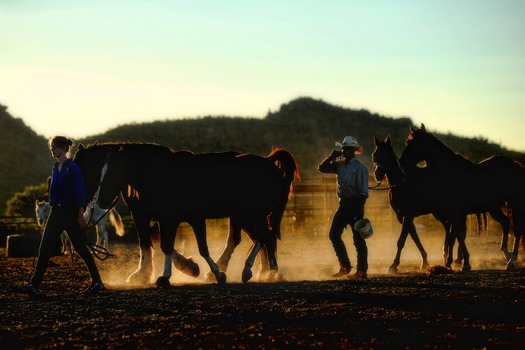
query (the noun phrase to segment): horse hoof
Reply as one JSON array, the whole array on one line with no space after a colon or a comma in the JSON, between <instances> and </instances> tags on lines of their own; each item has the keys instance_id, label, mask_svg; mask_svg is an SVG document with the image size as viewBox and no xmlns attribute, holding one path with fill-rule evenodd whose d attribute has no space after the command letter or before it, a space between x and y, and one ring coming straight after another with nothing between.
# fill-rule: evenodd
<instances>
[{"instance_id":1,"label":"horse hoof","mask_svg":"<svg viewBox=\"0 0 525 350\"><path fill-rule=\"evenodd\" d=\"M132 274L127 278L126 283L132 284L135 285L140 285L149 284L151 283L151 279L144 275L135 273L133 274Z\"/></svg>"},{"instance_id":2,"label":"horse hoof","mask_svg":"<svg viewBox=\"0 0 525 350\"><path fill-rule=\"evenodd\" d=\"M200 268L198 264L194 262L192 258L190 257L186 259L177 259L176 263L174 257L174 264L177 269L181 272L192 277L198 277L200 274Z\"/></svg>"},{"instance_id":3,"label":"horse hoof","mask_svg":"<svg viewBox=\"0 0 525 350\"><path fill-rule=\"evenodd\" d=\"M252 273L250 269L244 269L242 275L242 282L245 283L249 281L252 277Z\"/></svg>"},{"instance_id":4,"label":"horse hoof","mask_svg":"<svg viewBox=\"0 0 525 350\"><path fill-rule=\"evenodd\" d=\"M463 272L470 272L472 269L470 265L464 265L461 270Z\"/></svg>"},{"instance_id":5,"label":"horse hoof","mask_svg":"<svg viewBox=\"0 0 525 350\"><path fill-rule=\"evenodd\" d=\"M278 271L274 270L271 270L268 275L267 280L270 281L276 281L280 280L280 275L279 277Z\"/></svg>"},{"instance_id":6,"label":"horse hoof","mask_svg":"<svg viewBox=\"0 0 525 350\"><path fill-rule=\"evenodd\" d=\"M506 266L506 271L513 271L515 270L515 266L514 261L512 261L512 260L508 262Z\"/></svg>"},{"instance_id":7,"label":"horse hoof","mask_svg":"<svg viewBox=\"0 0 525 350\"><path fill-rule=\"evenodd\" d=\"M225 284L226 282L226 274L223 272L219 272L216 277L216 279L219 285L220 284Z\"/></svg>"},{"instance_id":8,"label":"horse hoof","mask_svg":"<svg viewBox=\"0 0 525 350\"><path fill-rule=\"evenodd\" d=\"M166 288L171 287L171 285L168 277L160 276L157 280L155 284L158 287L162 288Z\"/></svg>"},{"instance_id":9,"label":"horse hoof","mask_svg":"<svg viewBox=\"0 0 525 350\"><path fill-rule=\"evenodd\" d=\"M216 278L214 274L210 271L206 273L205 278L205 282L208 283L214 283L216 280Z\"/></svg>"},{"instance_id":10,"label":"horse hoof","mask_svg":"<svg viewBox=\"0 0 525 350\"><path fill-rule=\"evenodd\" d=\"M387 273L392 274L394 274L398 272L398 268L394 266L390 266L388 269Z\"/></svg>"}]
</instances>

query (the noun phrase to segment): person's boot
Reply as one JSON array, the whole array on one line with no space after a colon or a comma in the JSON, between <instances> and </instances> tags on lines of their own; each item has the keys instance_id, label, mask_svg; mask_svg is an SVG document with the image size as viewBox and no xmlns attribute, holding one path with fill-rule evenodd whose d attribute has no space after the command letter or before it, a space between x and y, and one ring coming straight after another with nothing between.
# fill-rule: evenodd
<instances>
[{"instance_id":1,"label":"person's boot","mask_svg":"<svg viewBox=\"0 0 525 350\"><path fill-rule=\"evenodd\" d=\"M341 265L340 270L331 276L334 277L341 277L350 274L351 268L352 267Z\"/></svg>"},{"instance_id":2,"label":"person's boot","mask_svg":"<svg viewBox=\"0 0 525 350\"><path fill-rule=\"evenodd\" d=\"M367 272L358 270L354 275L348 276L349 279L367 279Z\"/></svg>"}]
</instances>

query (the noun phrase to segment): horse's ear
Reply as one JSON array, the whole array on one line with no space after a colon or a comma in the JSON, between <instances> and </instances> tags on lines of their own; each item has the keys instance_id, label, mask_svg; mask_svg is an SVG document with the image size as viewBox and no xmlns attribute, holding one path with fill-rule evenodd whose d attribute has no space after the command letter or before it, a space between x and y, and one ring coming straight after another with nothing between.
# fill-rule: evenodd
<instances>
[{"instance_id":1,"label":"horse's ear","mask_svg":"<svg viewBox=\"0 0 525 350\"><path fill-rule=\"evenodd\" d=\"M410 126L409 129L411 133L415 132L416 130L414 127Z\"/></svg>"},{"instance_id":2,"label":"horse's ear","mask_svg":"<svg viewBox=\"0 0 525 350\"><path fill-rule=\"evenodd\" d=\"M78 147L78 150L83 150L85 148L83 144L81 142Z\"/></svg>"},{"instance_id":3,"label":"horse's ear","mask_svg":"<svg viewBox=\"0 0 525 350\"><path fill-rule=\"evenodd\" d=\"M391 143L391 136L389 135L387 135L386 139L385 137L385 141L389 146Z\"/></svg>"},{"instance_id":4,"label":"horse's ear","mask_svg":"<svg viewBox=\"0 0 525 350\"><path fill-rule=\"evenodd\" d=\"M93 146L97 146L98 144L98 140L96 140L93 144Z\"/></svg>"},{"instance_id":5,"label":"horse's ear","mask_svg":"<svg viewBox=\"0 0 525 350\"><path fill-rule=\"evenodd\" d=\"M425 126L422 122L421 126L421 130L424 132L426 132L425 127Z\"/></svg>"},{"instance_id":6,"label":"horse's ear","mask_svg":"<svg viewBox=\"0 0 525 350\"><path fill-rule=\"evenodd\" d=\"M377 146L377 145L379 142L379 141L375 135L374 136L374 145Z\"/></svg>"}]
</instances>

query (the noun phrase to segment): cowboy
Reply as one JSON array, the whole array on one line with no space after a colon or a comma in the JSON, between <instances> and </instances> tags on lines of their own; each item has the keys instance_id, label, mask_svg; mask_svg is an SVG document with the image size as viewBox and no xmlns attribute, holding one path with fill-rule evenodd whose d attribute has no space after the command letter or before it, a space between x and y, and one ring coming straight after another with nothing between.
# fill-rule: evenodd
<instances>
[{"instance_id":1,"label":"cowboy","mask_svg":"<svg viewBox=\"0 0 525 350\"><path fill-rule=\"evenodd\" d=\"M357 270L355 274L349 277L357 279L366 279L368 267L367 258L368 252L366 242L364 238L354 227L355 223L364 218L364 208L366 200L368 197L368 169L356 158L356 154L361 154L363 149L355 138L351 136L346 136L342 143L336 141L335 145L341 150L333 150L328 157L323 160L317 169L323 173L335 173L337 177L337 194L339 198L339 206L333 217L329 233L329 237L331 241L339 261L340 266L339 271L332 275L334 277L339 277L350 274L352 268L345 245L342 239L342 235L346 226L350 225L353 235L353 239L357 254Z\"/></svg>"}]
</instances>

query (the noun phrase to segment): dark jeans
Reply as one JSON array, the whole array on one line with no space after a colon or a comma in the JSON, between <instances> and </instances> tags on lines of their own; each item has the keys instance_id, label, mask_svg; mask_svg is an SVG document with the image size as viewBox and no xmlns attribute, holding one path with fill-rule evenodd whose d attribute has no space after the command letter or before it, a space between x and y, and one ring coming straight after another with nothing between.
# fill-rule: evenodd
<instances>
[{"instance_id":1,"label":"dark jeans","mask_svg":"<svg viewBox=\"0 0 525 350\"><path fill-rule=\"evenodd\" d=\"M49 262L49 260L59 243L61 234L65 229L76 252L83 260L91 276L93 282L97 282L101 281L100 275L93 257L87 247L87 238L77 222L78 214L78 209L65 207L53 207L46 224L40 245L38 258L35 270L31 279L30 283L37 287L41 284Z\"/></svg>"},{"instance_id":2,"label":"dark jeans","mask_svg":"<svg viewBox=\"0 0 525 350\"><path fill-rule=\"evenodd\" d=\"M346 226L350 225L353 235L353 240L357 253L357 271L367 272L368 267L367 258L368 252L366 242L353 228L354 223L358 220L363 218L364 214L364 206L366 199L357 198L359 199L340 199L339 206L333 217L331 227L329 232L329 236L341 266L350 268L351 266L347 251L344 243L342 239L342 235Z\"/></svg>"}]
</instances>

